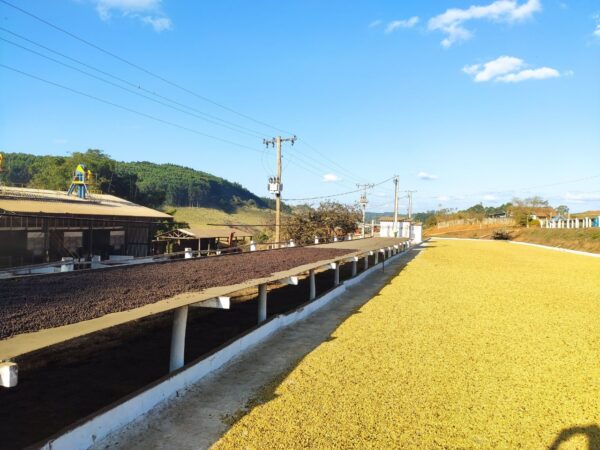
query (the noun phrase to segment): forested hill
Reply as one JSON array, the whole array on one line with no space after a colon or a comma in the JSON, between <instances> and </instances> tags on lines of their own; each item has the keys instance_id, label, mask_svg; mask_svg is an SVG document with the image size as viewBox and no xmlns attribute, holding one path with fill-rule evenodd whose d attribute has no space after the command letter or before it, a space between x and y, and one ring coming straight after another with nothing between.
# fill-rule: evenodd
<instances>
[{"instance_id":1,"label":"forested hill","mask_svg":"<svg viewBox=\"0 0 600 450\"><path fill-rule=\"evenodd\" d=\"M83 163L94 173L95 179L94 189L124 198L143 205L157 208L164 205L179 206L195 206L215 208L230 211L239 206L247 205L267 208L273 206L273 200L259 197L237 183L228 181L210 174L174 164L157 164L149 162L117 162L99 150L89 150L84 153L76 152L69 156L39 156L22 153L4 153L4 172L1 179L5 184L56 190L67 190L74 170L79 163Z\"/></svg>"}]
</instances>

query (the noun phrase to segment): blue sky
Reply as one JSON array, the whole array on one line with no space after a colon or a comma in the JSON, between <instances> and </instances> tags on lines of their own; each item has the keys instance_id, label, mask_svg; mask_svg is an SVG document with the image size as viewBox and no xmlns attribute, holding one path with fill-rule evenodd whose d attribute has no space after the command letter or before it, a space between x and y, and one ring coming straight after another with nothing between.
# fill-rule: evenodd
<instances>
[{"instance_id":1,"label":"blue sky","mask_svg":"<svg viewBox=\"0 0 600 450\"><path fill-rule=\"evenodd\" d=\"M364 1L280 1L68 0L27 1L5 0L187 90L183 90L89 46L0 1L0 37L188 112L178 111L100 81L0 40L1 64L147 115L141 116L0 67L0 151L63 154L97 147L119 160L144 160L181 164L237 181L260 195L266 195L266 180L274 171L275 152L262 146L262 138L293 133L302 139L293 147L284 146L284 198L314 197L356 190L356 183L376 183L398 173L402 190L415 189L415 209L458 208L481 202L495 206L515 196L539 195L575 210L600 209L600 4L595 0L506 0ZM393 183L387 182L370 191L370 210L391 210ZM50 52L49 48L107 73L101 74ZM359 196L355 193L336 198L350 202ZM212 122L200 119L210 114Z\"/></svg>"}]
</instances>

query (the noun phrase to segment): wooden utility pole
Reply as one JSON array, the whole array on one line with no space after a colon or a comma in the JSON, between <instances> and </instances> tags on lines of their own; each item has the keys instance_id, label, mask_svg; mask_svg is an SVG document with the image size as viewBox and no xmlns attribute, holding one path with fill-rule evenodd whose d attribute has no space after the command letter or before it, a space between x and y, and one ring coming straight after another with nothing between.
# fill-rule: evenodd
<instances>
[{"instance_id":1,"label":"wooden utility pole","mask_svg":"<svg viewBox=\"0 0 600 450\"><path fill-rule=\"evenodd\" d=\"M394 214L393 231L394 237L398 237L398 197L399 181L399 177L397 174L394 178L395 191L394 192Z\"/></svg>"},{"instance_id":2,"label":"wooden utility pole","mask_svg":"<svg viewBox=\"0 0 600 450\"><path fill-rule=\"evenodd\" d=\"M270 192L275 194L276 206L275 229L275 239L276 245L278 248L280 241L281 211L281 193L283 186L281 181L282 177L282 168L281 161L282 157L281 152L281 146L282 142L290 142L293 146L298 137L294 136L289 138L282 138L280 135L270 140L262 139L267 148L271 145L277 149L277 176L274 178L270 178L268 187Z\"/></svg>"},{"instance_id":3,"label":"wooden utility pole","mask_svg":"<svg viewBox=\"0 0 600 450\"><path fill-rule=\"evenodd\" d=\"M365 232L366 210L366 205L368 204L367 195L367 189L375 186L372 184L357 184L357 189L362 189L365 191L361 195L359 202L362 208L362 223L361 238L365 239Z\"/></svg>"}]
</instances>

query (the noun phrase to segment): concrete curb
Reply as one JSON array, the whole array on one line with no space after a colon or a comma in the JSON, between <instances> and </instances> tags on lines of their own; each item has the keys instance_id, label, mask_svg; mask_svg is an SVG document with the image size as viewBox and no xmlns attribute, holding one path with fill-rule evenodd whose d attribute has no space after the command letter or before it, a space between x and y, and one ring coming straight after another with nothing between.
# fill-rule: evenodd
<instances>
[{"instance_id":1,"label":"concrete curb","mask_svg":"<svg viewBox=\"0 0 600 450\"><path fill-rule=\"evenodd\" d=\"M102 409L96 413L77 422L67 429L34 446L45 450L72 449L87 449L97 441L103 439L137 419L168 399L178 396L181 391L228 363L248 349L260 343L273 333L305 318L343 294L347 288L359 283L376 271L382 270L380 262L355 277L348 280L314 300L288 313L276 316L201 360L192 363L160 379L147 387L128 396L117 403ZM406 254L410 249L399 253L385 260L386 264L392 262Z\"/></svg>"}]
</instances>

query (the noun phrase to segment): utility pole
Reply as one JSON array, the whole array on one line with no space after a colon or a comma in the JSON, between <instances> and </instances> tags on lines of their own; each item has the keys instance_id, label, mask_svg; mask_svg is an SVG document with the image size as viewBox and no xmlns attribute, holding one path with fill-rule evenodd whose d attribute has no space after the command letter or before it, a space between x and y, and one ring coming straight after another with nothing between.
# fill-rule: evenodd
<instances>
[{"instance_id":1,"label":"utility pole","mask_svg":"<svg viewBox=\"0 0 600 450\"><path fill-rule=\"evenodd\" d=\"M394 237L398 237L398 197L399 181L399 177L397 174L394 178L395 191L394 192L394 214L393 231Z\"/></svg>"},{"instance_id":2,"label":"utility pole","mask_svg":"<svg viewBox=\"0 0 600 450\"><path fill-rule=\"evenodd\" d=\"M280 239L281 213L281 192L283 188L283 185L281 181L282 176L281 155L281 146L282 142L291 142L292 146L298 137L294 136L286 139L278 136L270 140L262 139L267 148L271 145L277 149L277 175L274 179L272 176L269 180L268 191L275 194L276 203L275 232L275 237L276 247L279 247Z\"/></svg>"},{"instance_id":3,"label":"utility pole","mask_svg":"<svg viewBox=\"0 0 600 450\"><path fill-rule=\"evenodd\" d=\"M406 191L406 192L408 196L408 219L411 220L412 218L413 206L412 197L413 193L418 192L415 190L410 190Z\"/></svg>"},{"instance_id":4,"label":"utility pole","mask_svg":"<svg viewBox=\"0 0 600 450\"><path fill-rule=\"evenodd\" d=\"M364 190L360 197L359 202L362 208L362 223L361 238L365 239L365 232L366 210L366 205L368 204L367 195L367 189L375 186L372 184L356 184L357 188Z\"/></svg>"}]
</instances>

